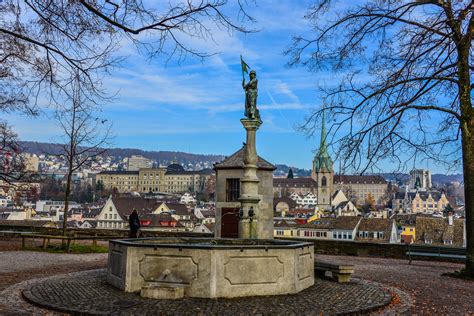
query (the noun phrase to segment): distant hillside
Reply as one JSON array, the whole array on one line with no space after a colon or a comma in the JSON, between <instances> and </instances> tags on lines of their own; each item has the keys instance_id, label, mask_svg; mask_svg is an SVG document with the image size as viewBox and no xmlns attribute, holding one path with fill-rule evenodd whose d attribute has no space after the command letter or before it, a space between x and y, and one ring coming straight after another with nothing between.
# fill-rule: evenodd
<instances>
[{"instance_id":1,"label":"distant hillside","mask_svg":"<svg viewBox=\"0 0 474 316\"><path fill-rule=\"evenodd\" d=\"M307 177L311 176L311 170L296 168L298 167L291 167L294 177ZM276 164L277 169L275 170L274 174L279 177L286 176L288 174L290 166L289 166L282 164Z\"/></svg>"},{"instance_id":2,"label":"distant hillside","mask_svg":"<svg viewBox=\"0 0 474 316\"><path fill-rule=\"evenodd\" d=\"M122 148L112 148L107 151L107 155L122 158L129 157L132 155L140 155L152 160L165 163L176 159L179 163L183 164L205 162L213 163L218 162L224 159L224 155L207 155L186 153L182 152L162 151L147 151L138 149ZM34 154L58 154L62 153L62 145L58 144L35 142L24 141L19 143L23 149L23 151Z\"/></svg>"},{"instance_id":3,"label":"distant hillside","mask_svg":"<svg viewBox=\"0 0 474 316\"><path fill-rule=\"evenodd\" d=\"M164 165L174 160L183 165L196 164L204 164L210 166L216 162L222 161L226 157L223 155L207 155L168 151L147 151L138 149L122 148L113 148L108 150L107 155L120 159L134 155L140 155ZM60 154L62 151L62 145L58 144L35 142L24 141L20 143L23 151L34 154ZM452 182L463 182L462 174L449 175L437 174L432 174L433 185L438 186ZM388 172L379 174L387 180L394 181L401 185L405 184L409 179L409 175L404 173L394 174ZM275 176L282 177L287 175L290 167L283 164L276 164ZM307 177L311 176L311 170L292 167L294 177Z\"/></svg>"}]
</instances>

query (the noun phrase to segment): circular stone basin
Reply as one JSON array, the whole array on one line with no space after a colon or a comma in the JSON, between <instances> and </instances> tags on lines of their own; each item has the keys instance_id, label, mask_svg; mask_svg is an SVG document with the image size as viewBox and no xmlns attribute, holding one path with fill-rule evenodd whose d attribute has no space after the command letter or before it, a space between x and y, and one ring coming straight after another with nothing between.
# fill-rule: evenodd
<instances>
[{"instance_id":1,"label":"circular stone basin","mask_svg":"<svg viewBox=\"0 0 474 316\"><path fill-rule=\"evenodd\" d=\"M206 298L251 296L260 295L275 295L295 293L314 285L314 248L312 243L295 241L227 239L215 238L149 238L116 240L110 241L107 274L107 279L110 284L127 292L139 292L143 289L153 288L170 290L174 289L183 291L185 297L201 297Z\"/></svg>"}]
</instances>

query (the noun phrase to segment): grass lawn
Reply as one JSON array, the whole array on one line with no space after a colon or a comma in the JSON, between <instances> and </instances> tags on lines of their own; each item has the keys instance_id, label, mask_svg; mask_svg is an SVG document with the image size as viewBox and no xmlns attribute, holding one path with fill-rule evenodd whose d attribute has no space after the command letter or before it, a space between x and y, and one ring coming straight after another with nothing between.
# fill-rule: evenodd
<instances>
[{"instance_id":1,"label":"grass lawn","mask_svg":"<svg viewBox=\"0 0 474 316\"><path fill-rule=\"evenodd\" d=\"M71 244L69 253L75 254L94 253L108 253L108 246L98 245L94 247L92 245L84 244ZM45 250L41 247L28 246L23 250L34 251L38 251L52 253L67 253L66 245L57 244L59 245L49 245Z\"/></svg>"}]
</instances>

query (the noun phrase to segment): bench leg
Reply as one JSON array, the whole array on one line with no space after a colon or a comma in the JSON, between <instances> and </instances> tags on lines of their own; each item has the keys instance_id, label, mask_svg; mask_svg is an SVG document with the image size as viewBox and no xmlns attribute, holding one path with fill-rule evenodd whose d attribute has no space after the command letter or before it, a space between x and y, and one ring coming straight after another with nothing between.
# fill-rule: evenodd
<instances>
[{"instance_id":1,"label":"bench leg","mask_svg":"<svg viewBox=\"0 0 474 316\"><path fill-rule=\"evenodd\" d=\"M326 273L326 271L324 270L315 270L315 275L320 278L324 278Z\"/></svg>"},{"instance_id":2,"label":"bench leg","mask_svg":"<svg viewBox=\"0 0 474 316\"><path fill-rule=\"evenodd\" d=\"M333 278L339 283L344 283L349 282L351 278L351 274L345 274L333 273Z\"/></svg>"},{"instance_id":3,"label":"bench leg","mask_svg":"<svg viewBox=\"0 0 474 316\"><path fill-rule=\"evenodd\" d=\"M71 252L70 245L71 247L71 239L68 238L67 240L67 244L66 249L68 253Z\"/></svg>"},{"instance_id":4,"label":"bench leg","mask_svg":"<svg viewBox=\"0 0 474 316\"><path fill-rule=\"evenodd\" d=\"M43 243L42 248L45 249L46 249L47 245L47 238L43 238Z\"/></svg>"},{"instance_id":5,"label":"bench leg","mask_svg":"<svg viewBox=\"0 0 474 316\"><path fill-rule=\"evenodd\" d=\"M26 237L22 236L22 249L25 249L25 245L26 247L25 242L25 238Z\"/></svg>"}]
</instances>

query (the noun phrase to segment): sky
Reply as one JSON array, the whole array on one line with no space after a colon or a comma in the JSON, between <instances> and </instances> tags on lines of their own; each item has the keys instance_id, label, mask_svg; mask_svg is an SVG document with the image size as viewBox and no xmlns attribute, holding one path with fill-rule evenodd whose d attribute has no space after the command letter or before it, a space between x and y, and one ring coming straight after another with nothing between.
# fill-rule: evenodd
<instances>
[{"instance_id":1,"label":"sky","mask_svg":"<svg viewBox=\"0 0 474 316\"><path fill-rule=\"evenodd\" d=\"M301 67L291 68L287 66L289 58L282 53L289 46L294 35L308 34L312 26L303 18L312 1L301 0L297 1L285 0L280 1L260 0L255 4L249 0L249 13L258 21L248 26L260 32L248 34L230 34L226 31L213 28L213 39L183 39L186 43L198 50L216 54L204 60L188 56L186 60L178 62L177 58L167 61L167 56L159 56L151 60L139 54L132 44L125 42L117 54L127 59L104 80L104 85L108 92L117 94L113 102L104 105L101 115L113 123L114 147L188 152L192 153L230 155L241 147L245 137L245 131L240 122L244 109L244 94L241 86L242 76L240 62L240 54L252 69L256 70L259 83L258 105L263 123L257 135L257 150L259 155L273 163L310 169L314 153L320 142L319 132L310 138L297 129L313 108L321 106L316 89L318 82L336 80L330 73L311 73ZM22 140L52 142L61 141L61 132L55 122L45 114L33 119L19 115L9 114L7 118ZM235 15L236 8L228 7L229 13Z\"/></svg>"}]
</instances>

